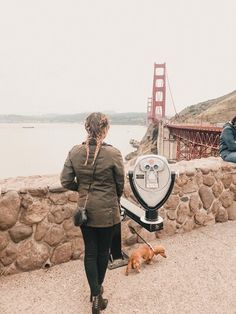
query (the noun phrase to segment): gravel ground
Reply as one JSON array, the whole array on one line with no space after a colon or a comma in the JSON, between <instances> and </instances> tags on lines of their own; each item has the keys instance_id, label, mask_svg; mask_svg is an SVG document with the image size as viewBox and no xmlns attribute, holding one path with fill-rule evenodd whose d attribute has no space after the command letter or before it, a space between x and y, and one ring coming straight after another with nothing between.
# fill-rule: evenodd
<instances>
[{"instance_id":1,"label":"gravel ground","mask_svg":"<svg viewBox=\"0 0 236 314\"><path fill-rule=\"evenodd\" d=\"M118 314L134 313L139 314L170 314L198 314L202 313L217 314L236 314L236 220L225 223L198 229L186 234L173 236L165 239L152 242L153 245L162 243L166 248L168 259L156 257L152 265L143 265L141 274L132 272L127 278L124 274L124 268L119 268L107 271L104 296L109 299L108 309L101 313ZM16 313L35 314L47 313L58 314L84 314L91 313L91 306L89 302L89 292L83 268L83 262L78 260L56 266L46 271L41 270L4 277L0 277L0 314Z\"/></svg>"}]
</instances>

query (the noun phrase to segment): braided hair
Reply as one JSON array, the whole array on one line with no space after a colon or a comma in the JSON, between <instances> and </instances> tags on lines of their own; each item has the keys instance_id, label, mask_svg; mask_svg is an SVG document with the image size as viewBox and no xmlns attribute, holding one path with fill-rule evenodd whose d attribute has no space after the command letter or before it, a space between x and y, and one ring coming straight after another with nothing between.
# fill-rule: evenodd
<instances>
[{"instance_id":1,"label":"braided hair","mask_svg":"<svg viewBox=\"0 0 236 314\"><path fill-rule=\"evenodd\" d=\"M109 123L108 119L106 115L99 112L96 112L92 113L86 118L85 123L85 128L88 134L87 137L85 145L86 145L86 159L84 165L87 165L90 151L89 146L90 143L94 141L96 142L96 147L92 164L94 164L95 161L102 144L104 138L109 127Z\"/></svg>"}]
</instances>

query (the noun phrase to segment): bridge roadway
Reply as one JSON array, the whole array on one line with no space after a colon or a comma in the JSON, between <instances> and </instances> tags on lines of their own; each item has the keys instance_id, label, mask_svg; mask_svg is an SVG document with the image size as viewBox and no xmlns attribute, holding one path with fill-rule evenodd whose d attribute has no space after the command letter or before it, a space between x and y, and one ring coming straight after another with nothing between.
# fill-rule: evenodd
<instances>
[{"instance_id":1,"label":"bridge roadway","mask_svg":"<svg viewBox=\"0 0 236 314\"><path fill-rule=\"evenodd\" d=\"M169 159L177 161L184 160L189 160L199 158L219 155L219 143L222 127L218 127L213 125L201 124L179 124L169 123L164 121L159 121L158 141L157 148L160 155L163 155Z\"/></svg>"},{"instance_id":2,"label":"bridge roadway","mask_svg":"<svg viewBox=\"0 0 236 314\"><path fill-rule=\"evenodd\" d=\"M140 274L132 272L128 277L124 275L124 267L107 271L106 281L104 285L105 290L104 294L109 300L108 308L102 313L117 314L156 314L236 314L236 248L235 244L236 234L236 221L228 221L228 222L200 228L188 233L176 235L152 242L152 246L161 243L166 247L167 259L159 257L150 265L144 265ZM55 266L47 271L41 270L0 278L0 314L16 314L20 313L29 314L76 314L91 314L91 306L89 302L89 293L81 259Z\"/></svg>"}]
</instances>

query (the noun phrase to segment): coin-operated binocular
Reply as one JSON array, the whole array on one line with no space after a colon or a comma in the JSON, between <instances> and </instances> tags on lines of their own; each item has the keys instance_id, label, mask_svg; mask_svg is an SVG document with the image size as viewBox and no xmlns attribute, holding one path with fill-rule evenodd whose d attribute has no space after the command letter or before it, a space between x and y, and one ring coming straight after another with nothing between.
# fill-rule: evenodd
<instances>
[{"instance_id":1,"label":"coin-operated binocular","mask_svg":"<svg viewBox=\"0 0 236 314\"><path fill-rule=\"evenodd\" d=\"M128 175L131 188L133 193L139 204L139 206L122 197L121 200L121 208L124 216L128 216L146 229L151 232L163 229L163 219L158 214L158 209L166 202L172 191L175 179L175 173L171 171L168 163L165 157L157 155L145 155L137 158L136 162L133 168L129 170ZM113 241L111 251L111 260L120 259L125 258L121 250L121 231L116 232ZM121 266L121 265L113 267L113 268Z\"/></svg>"},{"instance_id":2,"label":"coin-operated binocular","mask_svg":"<svg viewBox=\"0 0 236 314\"><path fill-rule=\"evenodd\" d=\"M163 227L163 219L158 214L158 209L165 203L173 189L175 178L175 173L171 172L166 158L158 155L146 155L138 158L133 169L129 171L128 175L131 188L134 195L141 206L141 207L131 205L126 199L122 198L121 202L121 206L124 210L124 213L151 232L161 230Z\"/></svg>"}]
</instances>

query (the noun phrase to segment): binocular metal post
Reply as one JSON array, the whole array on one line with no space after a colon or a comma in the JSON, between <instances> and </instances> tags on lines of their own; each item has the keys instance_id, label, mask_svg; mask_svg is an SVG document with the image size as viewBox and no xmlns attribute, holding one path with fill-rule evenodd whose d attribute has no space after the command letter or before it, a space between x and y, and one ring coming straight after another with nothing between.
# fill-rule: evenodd
<instances>
[{"instance_id":1,"label":"binocular metal post","mask_svg":"<svg viewBox=\"0 0 236 314\"><path fill-rule=\"evenodd\" d=\"M108 265L109 270L110 269L113 269L127 265L128 261L128 256L122 251L121 242L121 225L120 223L115 226L115 228L112 243L109 262Z\"/></svg>"},{"instance_id":2,"label":"binocular metal post","mask_svg":"<svg viewBox=\"0 0 236 314\"><path fill-rule=\"evenodd\" d=\"M131 188L134 195L139 202L140 206L133 203L122 197L121 200L121 208L124 216L128 216L140 225L150 232L158 231L163 229L163 219L158 216L158 210L167 200L172 192L175 180L175 173L171 172L166 158L158 155L145 155L138 158L133 170L129 172L129 179ZM108 268L112 269L123 266L127 264L128 256L122 251L121 244L121 224L118 224L115 228L115 232L112 243Z\"/></svg>"}]
</instances>

